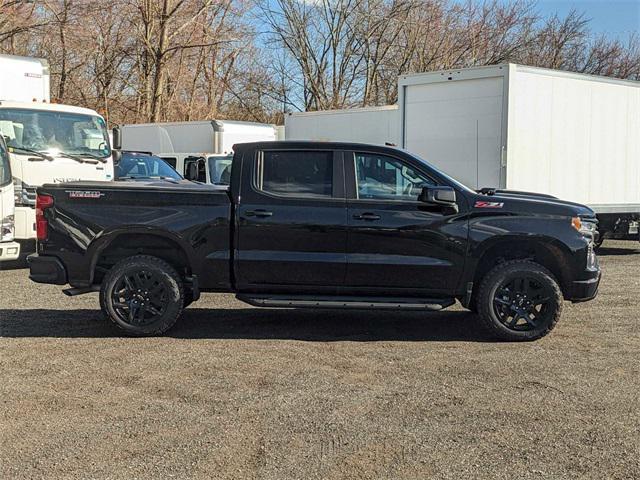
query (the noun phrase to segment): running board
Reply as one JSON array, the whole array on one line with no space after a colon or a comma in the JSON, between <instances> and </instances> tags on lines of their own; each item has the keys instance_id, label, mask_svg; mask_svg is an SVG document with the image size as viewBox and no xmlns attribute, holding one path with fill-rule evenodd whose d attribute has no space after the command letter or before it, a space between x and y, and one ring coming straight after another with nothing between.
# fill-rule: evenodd
<instances>
[{"instance_id":1,"label":"running board","mask_svg":"<svg viewBox=\"0 0 640 480\"><path fill-rule=\"evenodd\" d=\"M280 295L275 294L237 294L236 299L257 307L302 308L358 309L382 309L436 311L451 306L456 302L453 298L432 299L418 298L359 297L339 296Z\"/></svg>"}]
</instances>

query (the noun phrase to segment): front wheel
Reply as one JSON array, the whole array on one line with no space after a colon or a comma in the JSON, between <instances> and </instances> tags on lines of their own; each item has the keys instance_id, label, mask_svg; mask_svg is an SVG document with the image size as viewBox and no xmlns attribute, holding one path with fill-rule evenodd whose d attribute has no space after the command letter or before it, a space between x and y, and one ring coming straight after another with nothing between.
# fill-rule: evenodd
<instances>
[{"instance_id":1,"label":"front wheel","mask_svg":"<svg viewBox=\"0 0 640 480\"><path fill-rule=\"evenodd\" d=\"M121 331L129 335L140 336L159 335L170 329L176 322L183 310L184 292L182 280L173 267L157 257L142 255L138 255L121 260L109 270L102 283L100 293L100 304L104 313Z\"/></svg>"},{"instance_id":2,"label":"front wheel","mask_svg":"<svg viewBox=\"0 0 640 480\"><path fill-rule=\"evenodd\" d=\"M543 337L553 329L561 316L563 301L562 293L557 281L551 272L541 265L527 260L517 260L500 264L487 273L480 285L477 302L480 317L488 330L502 340L512 341L533 340Z\"/></svg>"}]
</instances>

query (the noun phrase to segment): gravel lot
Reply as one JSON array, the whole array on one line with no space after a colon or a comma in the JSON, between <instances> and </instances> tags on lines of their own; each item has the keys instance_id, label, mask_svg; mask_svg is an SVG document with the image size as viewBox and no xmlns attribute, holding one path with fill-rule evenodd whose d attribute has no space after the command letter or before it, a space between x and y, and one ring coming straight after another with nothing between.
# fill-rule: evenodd
<instances>
[{"instance_id":1,"label":"gravel lot","mask_svg":"<svg viewBox=\"0 0 640 480\"><path fill-rule=\"evenodd\" d=\"M495 343L486 338L471 314L458 308L434 314L321 311L261 310L242 305L229 295L207 295L187 310L179 325L165 338L130 339L117 337L98 312L96 294L67 299L58 287L32 284L23 268L0 272L0 400L0 478L261 478L265 479L356 478L505 478L640 478L640 244L608 241L600 259L605 274L597 300L584 304L567 304L560 324L548 338L525 344Z\"/></svg>"}]
</instances>

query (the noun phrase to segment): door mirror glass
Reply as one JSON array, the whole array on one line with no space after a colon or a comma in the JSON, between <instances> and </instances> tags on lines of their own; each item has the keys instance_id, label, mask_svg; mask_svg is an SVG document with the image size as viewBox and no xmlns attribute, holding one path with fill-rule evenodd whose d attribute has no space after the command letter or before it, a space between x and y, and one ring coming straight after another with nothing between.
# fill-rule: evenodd
<instances>
[{"instance_id":1,"label":"door mirror glass","mask_svg":"<svg viewBox=\"0 0 640 480\"><path fill-rule=\"evenodd\" d=\"M120 129L116 127L112 129L112 140L113 146L112 144L112 149L119 150L121 149L121 133Z\"/></svg>"},{"instance_id":2,"label":"door mirror glass","mask_svg":"<svg viewBox=\"0 0 640 480\"><path fill-rule=\"evenodd\" d=\"M189 162L186 167L185 172L185 177L187 180L196 181L198 180L198 166L196 162Z\"/></svg>"}]
</instances>

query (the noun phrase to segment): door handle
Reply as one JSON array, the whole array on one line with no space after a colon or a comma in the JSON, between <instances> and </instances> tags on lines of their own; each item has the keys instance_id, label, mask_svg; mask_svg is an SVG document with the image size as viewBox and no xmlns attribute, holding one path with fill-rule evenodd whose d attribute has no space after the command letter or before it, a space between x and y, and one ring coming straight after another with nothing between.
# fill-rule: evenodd
<instances>
[{"instance_id":1,"label":"door handle","mask_svg":"<svg viewBox=\"0 0 640 480\"><path fill-rule=\"evenodd\" d=\"M264 218L265 217L271 217L273 214L273 212L260 209L259 210L251 211L247 211L245 212L245 216L250 217L254 217L252 216Z\"/></svg>"},{"instance_id":2,"label":"door handle","mask_svg":"<svg viewBox=\"0 0 640 480\"><path fill-rule=\"evenodd\" d=\"M372 221L379 220L381 217L379 215L372 213L368 212L366 213L358 214L354 214L353 217L356 220L361 220Z\"/></svg>"}]
</instances>

